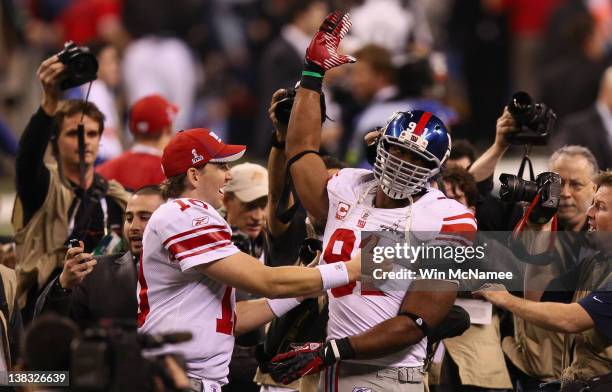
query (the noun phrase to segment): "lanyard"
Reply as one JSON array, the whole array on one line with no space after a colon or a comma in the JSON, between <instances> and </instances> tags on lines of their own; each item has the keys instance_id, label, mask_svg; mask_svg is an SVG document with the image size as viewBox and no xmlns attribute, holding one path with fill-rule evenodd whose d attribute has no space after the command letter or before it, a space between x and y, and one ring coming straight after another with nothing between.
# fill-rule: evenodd
<instances>
[{"instance_id":1,"label":"lanyard","mask_svg":"<svg viewBox=\"0 0 612 392\"><path fill-rule=\"evenodd\" d=\"M108 226L108 204L105 196L99 200L99 201L103 214L104 235L107 236L109 231ZM81 200L79 199L70 219L68 227L68 231L67 236L71 235L74 229L75 225L76 215L81 205Z\"/></svg>"}]
</instances>

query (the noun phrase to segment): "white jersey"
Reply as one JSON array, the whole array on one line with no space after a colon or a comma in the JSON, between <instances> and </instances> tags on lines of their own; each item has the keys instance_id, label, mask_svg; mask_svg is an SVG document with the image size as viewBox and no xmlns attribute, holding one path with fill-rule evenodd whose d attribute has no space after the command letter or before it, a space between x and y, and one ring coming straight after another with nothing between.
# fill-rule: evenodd
<instances>
[{"instance_id":1,"label":"white jersey","mask_svg":"<svg viewBox=\"0 0 612 392\"><path fill-rule=\"evenodd\" d=\"M186 358L187 374L191 377L216 381L222 384L227 382L228 367L234 344L235 302L234 289L216 281L197 271L193 267L215 261L240 252L231 242L231 228L212 206L199 200L182 198L167 201L154 212L144 232L142 260L140 264L137 293L139 305L138 317L139 333L164 333L176 331L189 331L194 335L191 341L176 345L169 345L160 352L181 352Z\"/></svg>"},{"instance_id":2,"label":"white jersey","mask_svg":"<svg viewBox=\"0 0 612 392\"><path fill-rule=\"evenodd\" d=\"M373 207L376 187L378 183L371 171L359 169L342 169L330 179L327 186L329 201L329 208L323 243L322 263L347 262L359 252L362 231L386 231L404 233L408 222L410 232L431 232L440 233L456 231L476 230L476 223L473 215L466 207L452 199L447 199L442 192L432 188L409 207L393 209L381 209ZM328 339L336 339L361 333L398 314L406 291L392 290L383 292L367 288L362 289L361 282L355 282L339 288L328 290L329 306ZM380 366L395 367L414 367L423 365L426 354L426 337L419 342L388 356L369 360L359 360L358 362Z\"/></svg>"}]
</instances>

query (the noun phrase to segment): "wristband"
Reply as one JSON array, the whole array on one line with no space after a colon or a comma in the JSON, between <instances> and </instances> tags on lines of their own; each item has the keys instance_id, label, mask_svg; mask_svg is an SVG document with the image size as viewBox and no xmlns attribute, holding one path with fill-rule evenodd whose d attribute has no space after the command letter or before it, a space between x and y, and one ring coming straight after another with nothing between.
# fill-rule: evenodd
<instances>
[{"instance_id":1,"label":"wristband","mask_svg":"<svg viewBox=\"0 0 612 392\"><path fill-rule=\"evenodd\" d=\"M332 288L338 287L349 283L349 278L348 271L344 262L337 262L330 264L320 265L316 267L320 272L323 284L323 290L328 290Z\"/></svg>"},{"instance_id":2,"label":"wristband","mask_svg":"<svg viewBox=\"0 0 612 392\"><path fill-rule=\"evenodd\" d=\"M337 362L341 360L349 360L355 358L355 352L352 346L348 337L343 338L335 340L335 338L327 342L324 352L326 363L333 363Z\"/></svg>"},{"instance_id":3,"label":"wristband","mask_svg":"<svg viewBox=\"0 0 612 392\"><path fill-rule=\"evenodd\" d=\"M322 93L322 86L325 70L317 65L310 63L306 61L300 82L300 87L314 91L320 94Z\"/></svg>"},{"instance_id":4,"label":"wristband","mask_svg":"<svg viewBox=\"0 0 612 392\"><path fill-rule=\"evenodd\" d=\"M276 317L280 317L299 305L301 303L295 298L284 298L280 299L267 299L268 305Z\"/></svg>"}]
</instances>

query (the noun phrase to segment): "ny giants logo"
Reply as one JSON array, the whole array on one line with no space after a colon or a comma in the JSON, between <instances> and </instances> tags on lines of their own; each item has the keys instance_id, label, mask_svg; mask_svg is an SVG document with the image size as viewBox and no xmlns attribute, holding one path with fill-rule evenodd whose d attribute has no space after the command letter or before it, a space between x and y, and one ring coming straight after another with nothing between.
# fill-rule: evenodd
<instances>
[{"instance_id":1,"label":"ny giants logo","mask_svg":"<svg viewBox=\"0 0 612 392\"><path fill-rule=\"evenodd\" d=\"M369 211L364 211L364 212L361 217L358 221L357 226L358 224L358 227L363 229L365 227L367 220L369 216Z\"/></svg>"},{"instance_id":2,"label":"ny giants logo","mask_svg":"<svg viewBox=\"0 0 612 392\"><path fill-rule=\"evenodd\" d=\"M338 203L337 211L335 216L337 220L343 220L346 216L351 207L349 204L342 201Z\"/></svg>"}]
</instances>

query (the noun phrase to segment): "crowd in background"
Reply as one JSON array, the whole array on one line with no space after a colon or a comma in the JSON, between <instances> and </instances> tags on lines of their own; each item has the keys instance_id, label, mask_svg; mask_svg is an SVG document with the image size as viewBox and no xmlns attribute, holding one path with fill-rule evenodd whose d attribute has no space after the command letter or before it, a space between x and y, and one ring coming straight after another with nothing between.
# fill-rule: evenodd
<instances>
[{"instance_id":1,"label":"crowd in background","mask_svg":"<svg viewBox=\"0 0 612 392\"><path fill-rule=\"evenodd\" d=\"M25 1L11 0L2 1L2 40L0 44L0 120L3 125L3 147L6 154L15 154L15 141L36 104L39 93L32 76L41 59L60 50L64 41L72 40L81 45L89 45L100 60L100 71L89 96L103 111L107 120L100 160L116 156L132 142L127 125L128 109L138 98L156 92L180 107L175 124L178 129L200 126L212 128L229 141L249 144L253 158L263 159L269 127L266 112L268 99L278 87L292 87L297 81L303 53L322 16L332 7L351 9L354 28L343 45L352 53L362 49L365 64L329 76L326 86L329 119L324 130L324 147L340 158L351 157L350 144L360 125L371 126L364 112L376 117L375 108L388 101L433 109L453 128L453 137L466 138L481 147L491 142L496 118L513 91L523 90L554 108L561 119L591 106L597 96L599 81L610 57L610 3L602 0L547 0L534 2L497 0L441 1L414 0L310 1L273 0L148 2L132 0ZM70 92L73 97L86 95L86 86Z\"/></svg>"},{"instance_id":2,"label":"crowd in background","mask_svg":"<svg viewBox=\"0 0 612 392\"><path fill-rule=\"evenodd\" d=\"M244 251L269 264L279 259L296 260L304 238L320 235L300 208L291 222L276 220L284 181L284 158L273 149L285 145L279 123L271 121L270 107L283 97L275 91L293 87L300 77L305 49L328 11L339 8L350 9L353 26L340 50L357 57L357 63L327 72L323 91L327 118L322 127L322 150L330 172L345 167L368 167L367 138L397 110L421 109L434 113L450 128L454 146L446 169L433 185L475 212L480 230L512 230L521 214L491 194L494 171L510 147L505 137L515 125L505 106L513 92L523 90L555 110L559 119L548 146L535 152L551 156L547 165L564 179L558 225L564 231L586 230L586 214L598 187L612 184L593 181L598 171L612 168L612 3L605 0L311 0L64 0L2 0L0 12L0 147L4 155L2 176L15 181L16 201L13 227L18 255L8 259L13 245L3 249L2 301L4 364L9 367L20 357L26 369L43 369L45 353L38 351L45 342L35 328L57 331L48 338L69 341L85 320L131 314L136 303L122 304L122 291L100 299L82 273L96 269L94 262L80 264L66 250L66 236L80 239L83 251L98 255L129 251L106 261L120 269L100 270L95 280L104 281L105 272L124 280L128 293L135 283L131 268L141 250L145 221L163 200L157 185L164 180L160 154L177 129L210 128L227 143L247 144L247 158L268 168L246 162L232 169L233 182L225 189L224 208L228 222L236 229L232 240ZM445 340L446 352L431 383L438 391L507 390L537 391L538 384L561 377L562 338L524 321L516 321L499 306L489 326L472 326L465 336ZM66 40L88 47L99 61L98 80L66 91L56 98L60 121L47 110L50 102L41 99L41 62L61 50ZM227 390L259 390L251 381L256 372L255 345L266 335L264 330L242 337L235 350ZM99 146L85 159L93 159L90 173L79 173L79 158L62 139L61 124L86 110L93 122L86 125L86 138L100 137ZM75 320L41 318L26 335L21 356L17 350L21 327L50 309ZM86 184L87 193L65 192L62 176L74 187ZM72 101L60 105L58 99L89 100L95 106L86 108ZM62 351L48 361L60 367L69 354ZM98 215L96 203L73 203L77 200L105 200ZM488 364L476 371L469 353ZM49 127L44 140L33 131ZM265 386L271 381L258 373L258 382ZM52 121L59 121L60 129L52 134ZM81 226L80 218L96 215ZM11 271L17 257L17 276ZM44 155L49 140L52 148Z\"/></svg>"}]
</instances>

